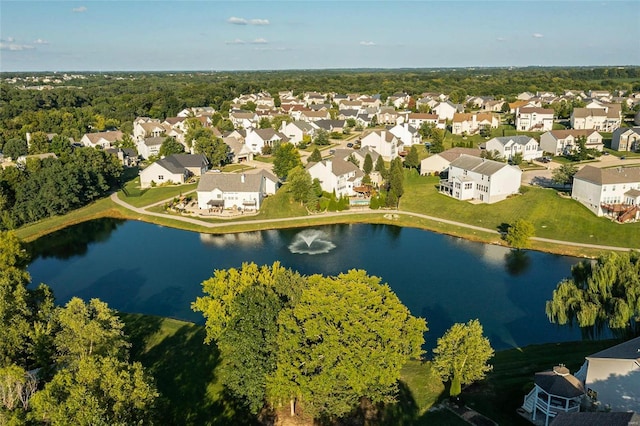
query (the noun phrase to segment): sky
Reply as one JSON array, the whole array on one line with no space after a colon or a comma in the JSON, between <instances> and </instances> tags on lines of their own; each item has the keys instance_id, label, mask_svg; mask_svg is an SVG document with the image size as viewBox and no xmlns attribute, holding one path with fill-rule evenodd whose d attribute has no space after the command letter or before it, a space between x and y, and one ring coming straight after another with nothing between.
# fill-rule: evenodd
<instances>
[{"instance_id":1,"label":"sky","mask_svg":"<svg viewBox=\"0 0 640 426\"><path fill-rule=\"evenodd\" d=\"M304 0L290 1L224 1L154 0L65 1L0 0L0 71L205 71L358 68L429 68L452 67L640 65L640 0L578 1L453 1L367 1Z\"/></svg>"}]
</instances>

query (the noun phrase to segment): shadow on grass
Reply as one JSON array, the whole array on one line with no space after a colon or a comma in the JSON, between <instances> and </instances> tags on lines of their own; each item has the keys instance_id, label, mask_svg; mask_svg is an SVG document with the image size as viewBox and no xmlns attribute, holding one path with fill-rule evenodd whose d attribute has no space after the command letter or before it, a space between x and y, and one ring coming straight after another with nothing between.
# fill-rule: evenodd
<instances>
[{"instance_id":1,"label":"shadow on grass","mask_svg":"<svg viewBox=\"0 0 640 426\"><path fill-rule=\"evenodd\" d=\"M220 361L217 346L204 344L205 332L203 327L187 323L178 327L174 332L161 336L163 319L159 317L125 315L127 322L125 330L130 337L132 360L141 362L148 372L154 377L160 396L156 402L157 423L165 425L239 425L256 424L255 418L238 404L231 396L227 395L217 377L215 371Z\"/></svg>"}]
</instances>

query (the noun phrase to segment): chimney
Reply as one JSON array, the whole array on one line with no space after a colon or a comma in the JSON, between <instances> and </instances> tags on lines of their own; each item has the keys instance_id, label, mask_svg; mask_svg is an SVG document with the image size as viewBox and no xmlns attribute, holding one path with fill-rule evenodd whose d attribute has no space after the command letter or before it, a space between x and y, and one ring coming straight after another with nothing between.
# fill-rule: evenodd
<instances>
[{"instance_id":1,"label":"chimney","mask_svg":"<svg viewBox=\"0 0 640 426\"><path fill-rule=\"evenodd\" d=\"M245 183L245 175L244 172L241 176L241 183Z\"/></svg>"}]
</instances>

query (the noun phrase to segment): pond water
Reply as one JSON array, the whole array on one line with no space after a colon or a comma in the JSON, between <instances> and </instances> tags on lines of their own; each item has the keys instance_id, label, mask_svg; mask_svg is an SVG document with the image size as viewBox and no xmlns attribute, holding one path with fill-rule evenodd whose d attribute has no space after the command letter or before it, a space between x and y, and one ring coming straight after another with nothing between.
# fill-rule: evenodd
<instances>
[{"instance_id":1,"label":"pond water","mask_svg":"<svg viewBox=\"0 0 640 426\"><path fill-rule=\"evenodd\" d=\"M202 315L190 311L190 303L201 294L201 282L211 276L214 270L241 266L244 261L270 265L276 261L303 274L335 275L350 269L363 269L387 282L413 314L427 318L429 332L425 334L427 350L434 347L437 339L454 323L479 318L495 349L580 339L580 330L549 324L544 311L545 301L550 298L558 281L570 275L570 267L580 259L531 251L514 252L503 247L472 242L417 229L382 225L356 224L265 231L223 235L198 234L141 222L103 219L81 224L41 238L29 246L33 259L29 267L34 285L43 281L53 288L58 303L63 304L75 295L84 299L100 298L117 310L171 317L202 323Z\"/></svg>"}]
</instances>

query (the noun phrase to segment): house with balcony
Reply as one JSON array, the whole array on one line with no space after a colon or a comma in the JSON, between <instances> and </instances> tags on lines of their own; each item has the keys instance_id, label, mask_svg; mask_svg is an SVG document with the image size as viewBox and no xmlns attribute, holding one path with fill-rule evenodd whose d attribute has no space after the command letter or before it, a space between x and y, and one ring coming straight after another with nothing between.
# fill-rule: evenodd
<instances>
[{"instance_id":1,"label":"house with balcony","mask_svg":"<svg viewBox=\"0 0 640 426\"><path fill-rule=\"evenodd\" d=\"M591 129L606 132L612 132L619 128L622 122L621 105L617 104L605 104L601 107L587 108L574 108L570 120L572 129Z\"/></svg>"},{"instance_id":2,"label":"house with balcony","mask_svg":"<svg viewBox=\"0 0 640 426\"><path fill-rule=\"evenodd\" d=\"M257 211L261 208L263 200L269 195L275 194L279 181L273 174L265 170L254 173L207 173L202 175L197 188L198 208L202 210L227 209L238 209L250 211Z\"/></svg>"},{"instance_id":3,"label":"house with balcony","mask_svg":"<svg viewBox=\"0 0 640 426\"><path fill-rule=\"evenodd\" d=\"M495 161L464 154L449 163L447 179L440 180L439 192L460 200L474 200L481 203L494 203L505 199L510 196L518 193L520 187L522 172L518 167Z\"/></svg>"},{"instance_id":4,"label":"house with balcony","mask_svg":"<svg viewBox=\"0 0 640 426\"><path fill-rule=\"evenodd\" d=\"M515 112L515 126L518 131L550 131L553 129L554 115L555 111L553 109L549 109L534 107L524 107L520 108L517 108Z\"/></svg>"},{"instance_id":5,"label":"house with balcony","mask_svg":"<svg viewBox=\"0 0 640 426\"><path fill-rule=\"evenodd\" d=\"M452 122L452 134L461 135L471 135L477 133L483 128L497 128L499 124L499 120L494 114L488 113L455 113Z\"/></svg>"},{"instance_id":6,"label":"house with balcony","mask_svg":"<svg viewBox=\"0 0 640 426\"><path fill-rule=\"evenodd\" d=\"M634 221L640 219L640 168L636 167L598 168L586 165L574 175L571 197L582 204L598 216L604 216L620 222Z\"/></svg>"}]
</instances>

